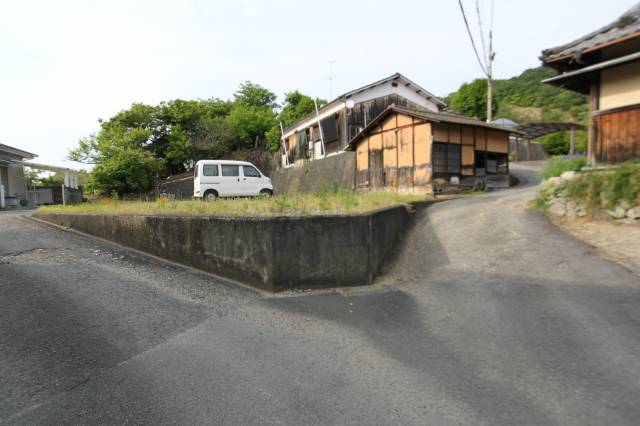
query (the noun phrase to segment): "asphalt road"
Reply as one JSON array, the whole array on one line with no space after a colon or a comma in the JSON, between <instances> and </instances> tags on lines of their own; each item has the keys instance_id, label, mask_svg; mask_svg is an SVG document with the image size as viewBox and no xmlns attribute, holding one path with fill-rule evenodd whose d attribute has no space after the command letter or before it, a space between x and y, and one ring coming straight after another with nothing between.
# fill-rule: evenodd
<instances>
[{"instance_id":1,"label":"asphalt road","mask_svg":"<svg viewBox=\"0 0 640 426\"><path fill-rule=\"evenodd\" d=\"M405 245L376 287L354 291L271 298L217 278L173 266L85 237L32 221L22 214L0 213L0 422L10 424L400 424L405 425L514 424L637 425L640 418L640 276L604 259L586 245L563 234L540 213L527 209L536 181L534 168L511 166L524 184L514 189L438 204L419 214Z\"/></svg>"}]
</instances>

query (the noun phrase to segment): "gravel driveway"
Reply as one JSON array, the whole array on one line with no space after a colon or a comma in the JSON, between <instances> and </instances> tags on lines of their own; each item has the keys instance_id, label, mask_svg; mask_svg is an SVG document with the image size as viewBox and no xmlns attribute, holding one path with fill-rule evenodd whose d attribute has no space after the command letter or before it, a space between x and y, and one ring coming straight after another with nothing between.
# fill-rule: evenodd
<instances>
[{"instance_id":1,"label":"gravel driveway","mask_svg":"<svg viewBox=\"0 0 640 426\"><path fill-rule=\"evenodd\" d=\"M543 214L526 208L535 191L536 165L511 165L522 186L471 198L442 202L419 214L402 250L375 287L350 291L272 298L210 276L172 266L92 239L34 222L20 214L0 213L0 424L319 424L488 425L515 424L636 425L640 414L640 283L633 273L600 257L588 246L560 232Z\"/></svg>"}]
</instances>

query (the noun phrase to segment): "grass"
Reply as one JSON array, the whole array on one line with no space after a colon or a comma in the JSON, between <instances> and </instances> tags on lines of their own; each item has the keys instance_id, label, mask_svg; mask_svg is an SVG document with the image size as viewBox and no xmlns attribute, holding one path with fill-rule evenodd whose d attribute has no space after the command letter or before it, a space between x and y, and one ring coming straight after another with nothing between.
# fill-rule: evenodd
<instances>
[{"instance_id":1,"label":"grass","mask_svg":"<svg viewBox=\"0 0 640 426\"><path fill-rule=\"evenodd\" d=\"M545 179L548 179L552 177L557 177L567 171L579 171L588 164L585 156L577 156L575 157L555 157L550 160L546 169L541 172L541 176Z\"/></svg>"},{"instance_id":2,"label":"grass","mask_svg":"<svg viewBox=\"0 0 640 426\"><path fill-rule=\"evenodd\" d=\"M620 202L625 201L631 206L640 205L640 160L630 160L610 170L590 172L566 183L566 193L568 198L584 203L591 209L606 208L612 208Z\"/></svg>"},{"instance_id":3,"label":"grass","mask_svg":"<svg viewBox=\"0 0 640 426\"><path fill-rule=\"evenodd\" d=\"M366 193L358 193L341 190L321 191L311 194L282 195L271 197L219 199L214 202L207 202L195 200L183 201L173 201L163 197L153 202L135 201L121 201L109 199L69 206L42 206L37 211L56 213L78 213L124 215L173 215L206 216L260 217L347 214L356 214L391 206L426 200L426 194L403 194L385 191Z\"/></svg>"}]
</instances>

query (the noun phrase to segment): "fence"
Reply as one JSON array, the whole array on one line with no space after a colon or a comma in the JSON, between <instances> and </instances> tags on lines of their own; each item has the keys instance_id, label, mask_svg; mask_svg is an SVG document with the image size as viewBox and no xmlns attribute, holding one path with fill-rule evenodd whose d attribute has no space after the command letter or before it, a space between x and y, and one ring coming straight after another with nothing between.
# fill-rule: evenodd
<instances>
[{"instance_id":1,"label":"fence","mask_svg":"<svg viewBox=\"0 0 640 426\"><path fill-rule=\"evenodd\" d=\"M526 161L535 161L547 159L548 155L545 153L541 143L524 139L511 139L509 143L510 147L509 152L509 160L513 162Z\"/></svg>"}]
</instances>

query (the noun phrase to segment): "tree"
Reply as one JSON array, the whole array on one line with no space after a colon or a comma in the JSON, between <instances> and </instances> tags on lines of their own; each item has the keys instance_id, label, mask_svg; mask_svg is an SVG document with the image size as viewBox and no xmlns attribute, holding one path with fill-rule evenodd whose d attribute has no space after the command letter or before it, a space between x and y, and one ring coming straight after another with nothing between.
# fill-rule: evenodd
<instances>
[{"instance_id":1,"label":"tree","mask_svg":"<svg viewBox=\"0 0 640 426\"><path fill-rule=\"evenodd\" d=\"M203 159L207 158L212 159L220 158L230 153L236 145L236 137L232 127L226 119L218 117L213 118L204 118L200 120L196 127L193 139L195 149L198 153L198 159Z\"/></svg>"},{"instance_id":2,"label":"tree","mask_svg":"<svg viewBox=\"0 0 640 426\"><path fill-rule=\"evenodd\" d=\"M194 163L195 151L192 141L184 130L178 125L172 126L168 136L168 143L166 153L166 159L173 169L191 169Z\"/></svg>"},{"instance_id":3,"label":"tree","mask_svg":"<svg viewBox=\"0 0 640 426\"><path fill-rule=\"evenodd\" d=\"M315 111L314 99L297 91L286 93L283 107L277 118L278 122L282 122L283 126L287 126ZM277 150L280 144L281 132L278 123L267 132L267 139L269 147L272 151ZM316 98L315 102L319 105L326 103L325 99Z\"/></svg>"},{"instance_id":4,"label":"tree","mask_svg":"<svg viewBox=\"0 0 640 426\"><path fill-rule=\"evenodd\" d=\"M68 154L70 160L95 164L91 174L90 183L97 191L108 194L114 192L122 194L147 190L152 187L163 165L163 161L144 148L151 136L151 132L147 129L137 128L130 129L111 125L103 127L100 133L81 140L79 146Z\"/></svg>"},{"instance_id":5,"label":"tree","mask_svg":"<svg viewBox=\"0 0 640 426\"><path fill-rule=\"evenodd\" d=\"M462 112L468 116L475 117L482 120L486 120L487 116L487 83L486 79L477 79L470 83L465 83L460 87L458 91L449 96L448 102L449 106L454 109ZM493 107L494 113L498 106L497 98L494 98Z\"/></svg>"},{"instance_id":6,"label":"tree","mask_svg":"<svg viewBox=\"0 0 640 426\"><path fill-rule=\"evenodd\" d=\"M258 107L256 108L265 107L272 110L278 107L278 105L275 101L277 96L272 92L258 84L253 83L249 81L245 81L244 83L241 83L239 89L234 94L235 104L242 104L247 106Z\"/></svg>"}]
</instances>

